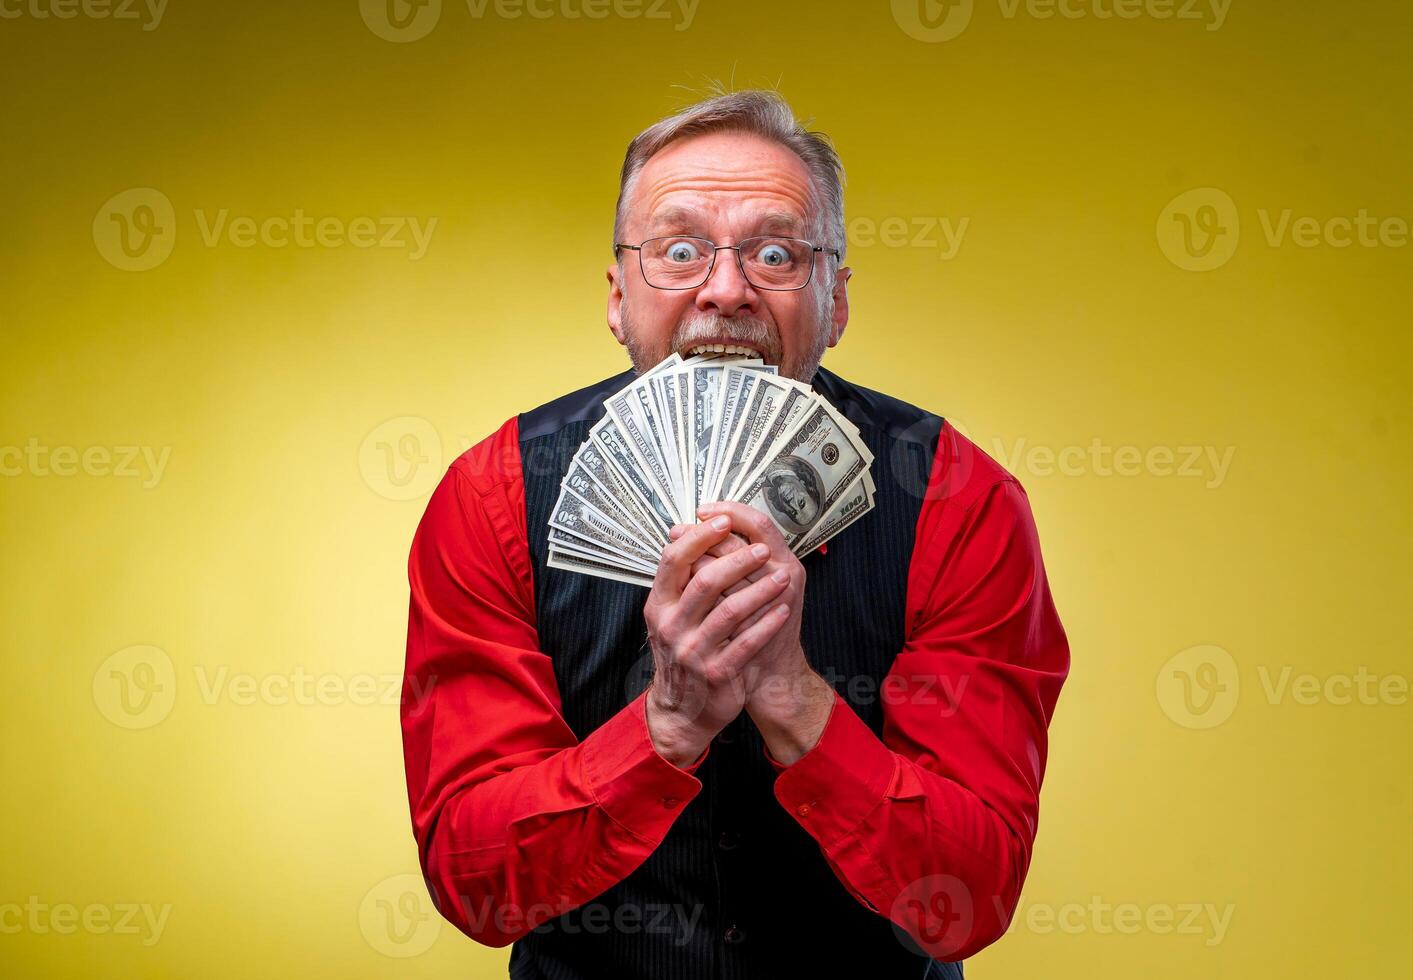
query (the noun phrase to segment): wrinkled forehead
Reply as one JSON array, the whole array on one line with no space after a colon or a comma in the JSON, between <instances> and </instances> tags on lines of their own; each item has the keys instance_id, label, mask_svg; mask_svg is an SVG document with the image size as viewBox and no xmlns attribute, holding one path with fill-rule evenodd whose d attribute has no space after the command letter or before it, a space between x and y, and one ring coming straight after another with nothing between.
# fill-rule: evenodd
<instances>
[{"instance_id":1,"label":"wrinkled forehead","mask_svg":"<svg viewBox=\"0 0 1413 980\"><path fill-rule=\"evenodd\" d=\"M639 173L628 216L630 226L638 228L645 237L669 234L771 234L803 237L811 225L815 209L814 188L804 162L788 148L749 134L721 133L692 138L672 144L650 159Z\"/></svg>"}]
</instances>

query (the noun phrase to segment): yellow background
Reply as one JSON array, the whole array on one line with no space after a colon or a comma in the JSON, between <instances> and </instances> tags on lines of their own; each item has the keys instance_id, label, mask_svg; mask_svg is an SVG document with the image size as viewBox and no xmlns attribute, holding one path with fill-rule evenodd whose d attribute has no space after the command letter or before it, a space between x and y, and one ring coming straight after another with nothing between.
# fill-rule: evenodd
<instances>
[{"instance_id":1,"label":"yellow background","mask_svg":"<svg viewBox=\"0 0 1413 980\"><path fill-rule=\"evenodd\" d=\"M702 1L692 17L569 16L581 3L555 0L550 17L506 16L447 0L425 37L393 42L375 4L170 2L160 20L42 17L54 0L4 0L0 39L4 157L0 210L1 447L143 447L168 459L159 477L115 475L98 453L68 477L10 453L3 479L3 847L0 904L171 906L159 941L95 928L0 931L0 972L8 976L503 976L508 950L484 949L433 917L399 938L377 930L417 866L407 813L396 705L376 702L403 666L407 547L431 486L453 457L511 415L628 366L604 324L606 262L621 153L635 132L692 98L706 78L774 86L837 142L848 170L852 322L827 367L953 418L1028 488L1074 664L1054 722L1034 861L1011 933L968 963L968 977L1405 976L1410 950L1410 753L1408 560L1410 246L1272 238L1262 218L1413 218L1409 10L1401 4L1233 2L1223 20L1099 17L1112 6L1071 3L1078 18L980 0L951 40L925 40L907 4ZM427 249L203 241L201 225L228 218L402 216L437 222ZM171 254L145 272L117 268L110 199L137 187L164 194L172 215L153 213ZM126 728L118 691L143 661L165 692ZM1168 473L1161 451L1232 450L1226 472ZM1126 476L1091 460L1095 443L1161 453ZM1360 669L1386 684L1374 703L1336 703ZM1185 713L1180 673L1203 682L1218 714ZM275 686L299 671L327 685L313 704ZM1184 931L1188 905L1231 910L1220 938L1204 913ZM1062 473L1028 449L1082 447ZM1282 681L1335 679L1306 705ZM1209 188L1184 220L1163 209L1196 188ZM1209 229L1183 258L1179 221ZM1126 905L1145 918L1137 930L1101 908ZM938 219L967 229L949 251Z\"/></svg>"}]
</instances>

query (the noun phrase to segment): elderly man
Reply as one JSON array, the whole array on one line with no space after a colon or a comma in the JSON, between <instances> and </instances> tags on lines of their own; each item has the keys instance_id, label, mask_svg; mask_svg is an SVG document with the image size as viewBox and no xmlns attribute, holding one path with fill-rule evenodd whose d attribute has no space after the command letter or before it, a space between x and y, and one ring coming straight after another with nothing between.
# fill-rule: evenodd
<instances>
[{"instance_id":1,"label":"elderly man","mask_svg":"<svg viewBox=\"0 0 1413 980\"><path fill-rule=\"evenodd\" d=\"M440 913L481 944L513 946L512 978L921 977L961 976L959 962L1005 932L1030 863L1051 715L1069 667L1069 648L1050 595L1029 503L1019 482L934 413L847 381L818 365L848 323L841 165L827 138L804 129L774 93L750 91L712 97L650 127L631 141L621 173L607 319L634 368L517 416L456 460L432 495L411 547L406 689L402 718L411 818L428 887ZM704 504L695 523L673 527L651 587L570 572L547 564L547 518L571 457L601 413L604 399L675 352L687 357L708 348L750 352L816 391L856 425L874 457L875 509L802 559L793 554L770 517L733 501ZM787 283L753 260L765 237L808 265ZM646 256L671 254L684 270L665 279Z\"/></svg>"}]
</instances>

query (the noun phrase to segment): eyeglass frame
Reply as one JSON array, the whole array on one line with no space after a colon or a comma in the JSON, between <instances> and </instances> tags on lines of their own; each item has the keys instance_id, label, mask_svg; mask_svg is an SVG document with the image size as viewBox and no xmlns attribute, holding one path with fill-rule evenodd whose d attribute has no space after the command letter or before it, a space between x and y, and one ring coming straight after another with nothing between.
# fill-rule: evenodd
<instances>
[{"instance_id":1,"label":"eyeglass frame","mask_svg":"<svg viewBox=\"0 0 1413 980\"><path fill-rule=\"evenodd\" d=\"M734 245L717 245L709 239L699 236L681 234L677 235L655 236L636 245L614 242L615 259L620 248L639 251L640 272L646 284L653 288L675 291L699 288L709 282L714 269L718 251L734 249L739 270L746 281L752 288L773 291L797 291L808 287L812 283L815 264L814 253L826 252L833 255L838 262L842 260L840 250L817 245L809 240L777 235L762 235L752 236ZM798 287L781 287L759 286L752 281L745 270L740 250L743 244L764 239L775 239L798 242L809 246L812 253L808 278ZM668 287L656 285L649 280L642 263L642 248L650 241L675 238L705 242L713 248L711 261L701 282L691 286Z\"/></svg>"}]
</instances>

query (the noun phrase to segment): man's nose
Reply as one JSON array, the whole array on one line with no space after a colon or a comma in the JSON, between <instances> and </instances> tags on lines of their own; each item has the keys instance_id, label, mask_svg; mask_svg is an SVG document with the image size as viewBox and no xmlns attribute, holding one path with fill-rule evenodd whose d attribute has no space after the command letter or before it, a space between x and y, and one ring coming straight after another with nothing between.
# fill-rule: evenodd
<instances>
[{"instance_id":1,"label":"man's nose","mask_svg":"<svg viewBox=\"0 0 1413 980\"><path fill-rule=\"evenodd\" d=\"M735 250L724 249L718 252L710 277L698 290L696 297L696 306L703 311L715 311L721 315L730 316L742 311L754 314L758 295L744 276Z\"/></svg>"}]
</instances>

